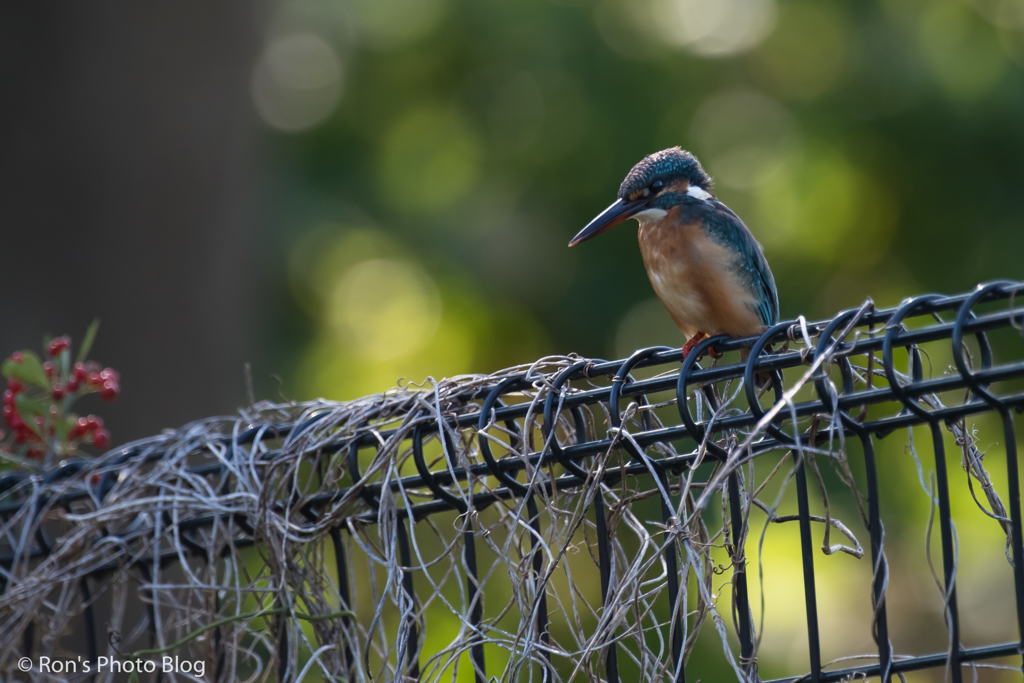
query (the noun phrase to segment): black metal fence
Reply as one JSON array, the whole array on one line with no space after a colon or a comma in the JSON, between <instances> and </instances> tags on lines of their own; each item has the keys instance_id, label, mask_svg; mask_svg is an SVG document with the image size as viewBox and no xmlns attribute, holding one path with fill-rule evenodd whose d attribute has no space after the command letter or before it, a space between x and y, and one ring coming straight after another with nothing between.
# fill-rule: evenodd
<instances>
[{"instance_id":1,"label":"black metal fence","mask_svg":"<svg viewBox=\"0 0 1024 683\"><path fill-rule=\"evenodd\" d=\"M410 402L383 421L363 420L360 433L340 429L315 448L342 454L347 480L339 487L286 496L277 506L294 505L311 526L345 501L347 513L328 523L339 603L345 608L359 601L350 584L354 576L343 535L392 518L401 585L408 599L394 649L383 654L396 678L420 679L424 629L409 538L415 525L440 513L476 514L503 501L519 501L529 528L524 574L536 585L522 618L539 680L570 680L589 655L577 655L567 669L551 634L548 582L558 559L537 550L544 537L545 507L557 491L578 492L593 530L602 606L613 602L624 567L611 545L606 497L582 492L588 482L607 487L643 480L660 504L664 543L658 547L664 572L665 622L657 629L666 643L661 678L686 681L684 653L692 646L686 570L695 542L688 529L714 495L722 496L724 542L732 564L732 618L738 650L732 669L739 678L758 680L758 626L753 616L750 562L744 550L754 494L743 467L772 451L793 454L807 640L807 668L776 681L892 680L903 672L935 668L959 683L973 663L1024 654L1024 553L1014 415L1024 409L1024 311L1014 297L1024 294L1024 283L995 282L965 294L914 296L895 309L879 310L868 304L820 322L792 321L778 324L754 340L707 339L683 360L679 349L648 348L615 362L570 357L553 372L528 367L451 391L434 413L407 419L421 405ZM892 577L887 559L879 478L887 463L875 460L876 439L917 426L926 426L932 437L945 621L950 649L928 655L904 656L890 641L886 594ZM870 634L877 648L871 663L849 667L827 666L820 653L819 614L830 607L817 601L812 521L808 458L840 439L858 445L872 572ZM15 568L39 565L59 543L39 520L45 512L99 506L116 490L128 463L158 463L169 450L149 442L109 453L100 463L71 461L46 474L8 473L0 477L0 590L0 643L29 657L65 635L38 633L39 625L14 596L32 574ZM968 477L985 478L963 419L989 411L999 416L1005 453L1006 501L991 493L991 513L1007 532L1014 598L998 608L1015 611L1018 630L995 642L966 647L957 600L958 561L950 498L946 433L953 432ZM488 669L490 623L482 608L487 579L478 568L478 545L487 533L472 514L459 539L468 631L463 641L477 682L511 674ZM97 615L90 586L127 566L125 559L94 562L77 574L84 654L96 658L104 646L106 628ZM330 412L308 410L300 422L259 424L197 442L196 449L235 448L269 437L285 443L321 425ZM189 534L220 523L218 514L196 514L172 521L186 546L130 555L141 574L211 550ZM626 681L640 666L621 635L625 621L597 642L591 679ZM338 676L353 680L370 677L369 651L347 636L338 636ZM407 446L411 472L367 467L366 458L396 434ZM282 626L275 632L277 677L295 681L297 634ZM189 474L224 486L226 460L209 458L188 463ZM262 538L251 522L234 515L234 549ZM710 365L704 355L713 346L724 353L750 349L746 362ZM951 351L952 367L947 373L928 373L928 348ZM151 541L153 517L148 523L122 532L121 545ZM510 443L502 454L486 431L503 424ZM454 443L473 434L473 458L456 457ZM355 613L335 614L341 634L360 619ZM258 456L268 463L282 452L271 448ZM438 459L425 454L428 441L441 449ZM100 472L99 479L80 481L85 472ZM157 621L150 606L148 628L153 632ZM222 661L209 677L226 675Z\"/></svg>"}]
</instances>

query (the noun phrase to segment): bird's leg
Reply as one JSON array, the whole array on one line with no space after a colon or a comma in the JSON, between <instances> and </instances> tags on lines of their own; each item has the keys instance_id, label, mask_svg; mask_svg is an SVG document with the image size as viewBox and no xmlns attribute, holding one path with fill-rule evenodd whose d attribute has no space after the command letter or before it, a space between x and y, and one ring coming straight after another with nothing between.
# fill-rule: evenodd
<instances>
[{"instance_id":1,"label":"bird's leg","mask_svg":"<svg viewBox=\"0 0 1024 683\"><path fill-rule=\"evenodd\" d=\"M690 354L700 341L701 341L706 337L706 333L698 331L686 342L682 348L682 355L684 359Z\"/></svg>"},{"instance_id":2,"label":"bird's leg","mask_svg":"<svg viewBox=\"0 0 1024 683\"><path fill-rule=\"evenodd\" d=\"M718 350L716 344L707 349L708 353L713 359L717 360L721 358L724 354Z\"/></svg>"}]
</instances>

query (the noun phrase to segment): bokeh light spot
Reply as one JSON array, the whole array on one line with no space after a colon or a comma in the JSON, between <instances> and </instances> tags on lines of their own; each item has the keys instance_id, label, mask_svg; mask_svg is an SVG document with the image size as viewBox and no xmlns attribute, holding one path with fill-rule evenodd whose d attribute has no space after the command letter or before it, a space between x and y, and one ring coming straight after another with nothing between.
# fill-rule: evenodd
<instances>
[{"instance_id":1,"label":"bokeh light spot","mask_svg":"<svg viewBox=\"0 0 1024 683\"><path fill-rule=\"evenodd\" d=\"M441 107L425 106L407 113L398 120L387 134L383 146L380 169L382 190L390 201L408 211L436 210L449 206L467 193L477 178L478 170L479 144L477 137L454 112Z\"/></svg>"},{"instance_id":2,"label":"bokeh light spot","mask_svg":"<svg viewBox=\"0 0 1024 683\"><path fill-rule=\"evenodd\" d=\"M282 36L271 41L255 65L251 80L251 93L257 112L270 127L287 132L295 132L310 129L325 121L335 109L341 96L343 70L340 60L334 50L320 37L307 32Z\"/></svg>"},{"instance_id":3,"label":"bokeh light spot","mask_svg":"<svg viewBox=\"0 0 1024 683\"><path fill-rule=\"evenodd\" d=\"M596 28L607 46L626 59L642 61L661 56L668 49L652 24L651 0L638 0L634 2L626 2L622 0L602 0L594 7L593 18Z\"/></svg>"},{"instance_id":4,"label":"bokeh light spot","mask_svg":"<svg viewBox=\"0 0 1024 683\"><path fill-rule=\"evenodd\" d=\"M657 36L670 46L682 48L694 54L707 57L723 57L745 52L756 46L768 36L774 26L777 11L775 0L717 0L710 2L703 0L651 0L649 22Z\"/></svg>"},{"instance_id":5,"label":"bokeh light spot","mask_svg":"<svg viewBox=\"0 0 1024 683\"><path fill-rule=\"evenodd\" d=\"M441 317L441 298L435 285L427 273L413 263L387 259L375 259L358 264L350 269L337 283L330 295L327 312L328 323L344 339L351 342L361 354L373 360L386 360L410 354L427 344L437 330Z\"/></svg>"},{"instance_id":6,"label":"bokeh light spot","mask_svg":"<svg viewBox=\"0 0 1024 683\"><path fill-rule=\"evenodd\" d=\"M288 261L288 277L291 290L297 301L311 316L320 317L336 285L339 275L346 272L360 262L384 258L404 258L405 254L387 234L377 229L328 223L307 231L291 250Z\"/></svg>"},{"instance_id":7,"label":"bokeh light spot","mask_svg":"<svg viewBox=\"0 0 1024 683\"><path fill-rule=\"evenodd\" d=\"M984 18L996 26L1010 30L1024 30L1024 1L1020 0L973 0L973 5Z\"/></svg>"},{"instance_id":8,"label":"bokeh light spot","mask_svg":"<svg viewBox=\"0 0 1024 683\"><path fill-rule=\"evenodd\" d=\"M704 102L695 114L691 128L691 136L702 162L718 183L735 188L748 188L771 179L779 173L791 159L799 153L800 137L796 121L783 106L774 100L752 90L738 89L717 94Z\"/></svg>"},{"instance_id":9,"label":"bokeh light spot","mask_svg":"<svg viewBox=\"0 0 1024 683\"><path fill-rule=\"evenodd\" d=\"M755 65L777 92L784 95L810 99L828 90L838 82L847 64L848 49L847 20L836 5L816 2L799 2L782 5L777 28L760 47Z\"/></svg>"},{"instance_id":10,"label":"bokeh light spot","mask_svg":"<svg viewBox=\"0 0 1024 683\"><path fill-rule=\"evenodd\" d=\"M866 172L853 164L839 151L826 148L814 150L805 155L800 163L758 187L755 194L757 210L756 233L760 241L791 258L812 257L824 264L857 258L863 266L878 260L885 252L891 240L899 213L898 203L892 192Z\"/></svg>"},{"instance_id":11,"label":"bokeh light spot","mask_svg":"<svg viewBox=\"0 0 1024 683\"><path fill-rule=\"evenodd\" d=\"M372 48L385 50L397 48L425 35L438 25L443 16L447 4L445 0L352 0L350 3L361 42Z\"/></svg>"},{"instance_id":12,"label":"bokeh light spot","mask_svg":"<svg viewBox=\"0 0 1024 683\"><path fill-rule=\"evenodd\" d=\"M919 34L919 42L922 55L934 78L950 98L964 100L976 99L990 92L999 82L1005 71L1006 64L1005 57L992 30L984 24L967 8L946 2L935 4L924 17Z\"/></svg>"}]
</instances>

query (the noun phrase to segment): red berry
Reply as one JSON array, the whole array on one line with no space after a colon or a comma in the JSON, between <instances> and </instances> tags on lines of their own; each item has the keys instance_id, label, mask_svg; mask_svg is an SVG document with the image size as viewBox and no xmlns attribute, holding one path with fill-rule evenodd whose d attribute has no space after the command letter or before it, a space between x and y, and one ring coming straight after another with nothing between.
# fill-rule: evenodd
<instances>
[{"instance_id":1,"label":"red berry","mask_svg":"<svg viewBox=\"0 0 1024 683\"><path fill-rule=\"evenodd\" d=\"M107 367L100 372L100 377L105 381L110 381L119 382L120 377L118 372L114 369L110 367Z\"/></svg>"},{"instance_id":2,"label":"red berry","mask_svg":"<svg viewBox=\"0 0 1024 683\"><path fill-rule=\"evenodd\" d=\"M48 352L51 357L59 355L64 349L70 348L70 338L66 336L61 336L52 340L49 345Z\"/></svg>"},{"instance_id":3,"label":"red berry","mask_svg":"<svg viewBox=\"0 0 1024 683\"><path fill-rule=\"evenodd\" d=\"M84 364L80 362L74 365L74 377L77 381L81 382L87 380L88 374Z\"/></svg>"},{"instance_id":4,"label":"red berry","mask_svg":"<svg viewBox=\"0 0 1024 683\"><path fill-rule=\"evenodd\" d=\"M13 352L10 358L14 363L19 364L23 362L23 354L20 352Z\"/></svg>"},{"instance_id":5,"label":"red berry","mask_svg":"<svg viewBox=\"0 0 1024 683\"><path fill-rule=\"evenodd\" d=\"M16 402L16 398L15 393L9 389L4 391L3 396L3 404L6 406L14 406Z\"/></svg>"},{"instance_id":6,"label":"red berry","mask_svg":"<svg viewBox=\"0 0 1024 683\"><path fill-rule=\"evenodd\" d=\"M66 384L66 388L69 392L73 393L77 392L79 388L79 384L78 380L74 379L69 379Z\"/></svg>"},{"instance_id":7,"label":"red berry","mask_svg":"<svg viewBox=\"0 0 1024 683\"><path fill-rule=\"evenodd\" d=\"M111 381L105 381L102 387L101 394L101 399L105 401L110 401L116 398L120 391L119 385L115 382Z\"/></svg>"},{"instance_id":8,"label":"red berry","mask_svg":"<svg viewBox=\"0 0 1024 683\"><path fill-rule=\"evenodd\" d=\"M8 388L11 392L16 393L20 392L23 388L23 384L19 380L15 379L9 379L8 382Z\"/></svg>"},{"instance_id":9,"label":"red berry","mask_svg":"<svg viewBox=\"0 0 1024 683\"><path fill-rule=\"evenodd\" d=\"M19 430L25 429L25 424L22 418L18 412L14 412L11 417L8 423L10 427L14 429Z\"/></svg>"},{"instance_id":10,"label":"red berry","mask_svg":"<svg viewBox=\"0 0 1024 683\"><path fill-rule=\"evenodd\" d=\"M79 418L86 420L86 425L87 429L91 430L95 430L103 427L103 420L98 416L94 415L90 415L86 418Z\"/></svg>"},{"instance_id":11,"label":"red berry","mask_svg":"<svg viewBox=\"0 0 1024 683\"><path fill-rule=\"evenodd\" d=\"M89 423L86 418L82 417L75 422L68 435L69 440L73 440L84 436L89 430Z\"/></svg>"},{"instance_id":12,"label":"red berry","mask_svg":"<svg viewBox=\"0 0 1024 683\"><path fill-rule=\"evenodd\" d=\"M90 478L90 486L96 486L100 484L101 478L101 474L92 474Z\"/></svg>"},{"instance_id":13,"label":"red berry","mask_svg":"<svg viewBox=\"0 0 1024 683\"><path fill-rule=\"evenodd\" d=\"M24 443L28 440L35 438L35 434L28 426L21 422L15 427L16 443Z\"/></svg>"},{"instance_id":14,"label":"red berry","mask_svg":"<svg viewBox=\"0 0 1024 683\"><path fill-rule=\"evenodd\" d=\"M51 394L54 400L59 401L63 399L65 395L65 387L60 384L55 384L52 388Z\"/></svg>"},{"instance_id":15,"label":"red berry","mask_svg":"<svg viewBox=\"0 0 1024 683\"><path fill-rule=\"evenodd\" d=\"M42 450L31 448L26 452L26 456L31 459L42 460L45 454Z\"/></svg>"},{"instance_id":16,"label":"red berry","mask_svg":"<svg viewBox=\"0 0 1024 683\"><path fill-rule=\"evenodd\" d=\"M101 386L103 383L103 378L101 377L99 372L90 372L88 375L88 384L91 386Z\"/></svg>"},{"instance_id":17,"label":"red berry","mask_svg":"<svg viewBox=\"0 0 1024 683\"><path fill-rule=\"evenodd\" d=\"M54 372L54 367L52 362L47 361L43 363L43 368L48 379L52 379Z\"/></svg>"},{"instance_id":18,"label":"red berry","mask_svg":"<svg viewBox=\"0 0 1024 683\"><path fill-rule=\"evenodd\" d=\"M104 429L97 429L93 435L93 444L98 448L107 448L110 444L110 433Z\"/></svg>"}]
</instances>

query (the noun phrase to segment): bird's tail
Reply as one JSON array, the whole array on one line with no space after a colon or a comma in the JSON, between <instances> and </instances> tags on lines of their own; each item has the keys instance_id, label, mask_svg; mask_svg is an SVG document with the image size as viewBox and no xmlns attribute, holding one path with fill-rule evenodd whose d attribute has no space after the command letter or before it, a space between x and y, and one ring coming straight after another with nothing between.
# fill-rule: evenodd
<instances>
[{"instance_id":1,"label":"bird's tail","mask_svg":"<svg viewBox=\"0 0 1024 683\"><path fill-rule=\"evenodd\" d=\"M773 375L768 372L755 373L755 387L759 392L771 388L773 380ZM750 352L751 351L745 348L740 350L741 357L744 362L748 360ZM773 349L769 345L766 350L770 353Z\"/></svg>"}]
</instances>

